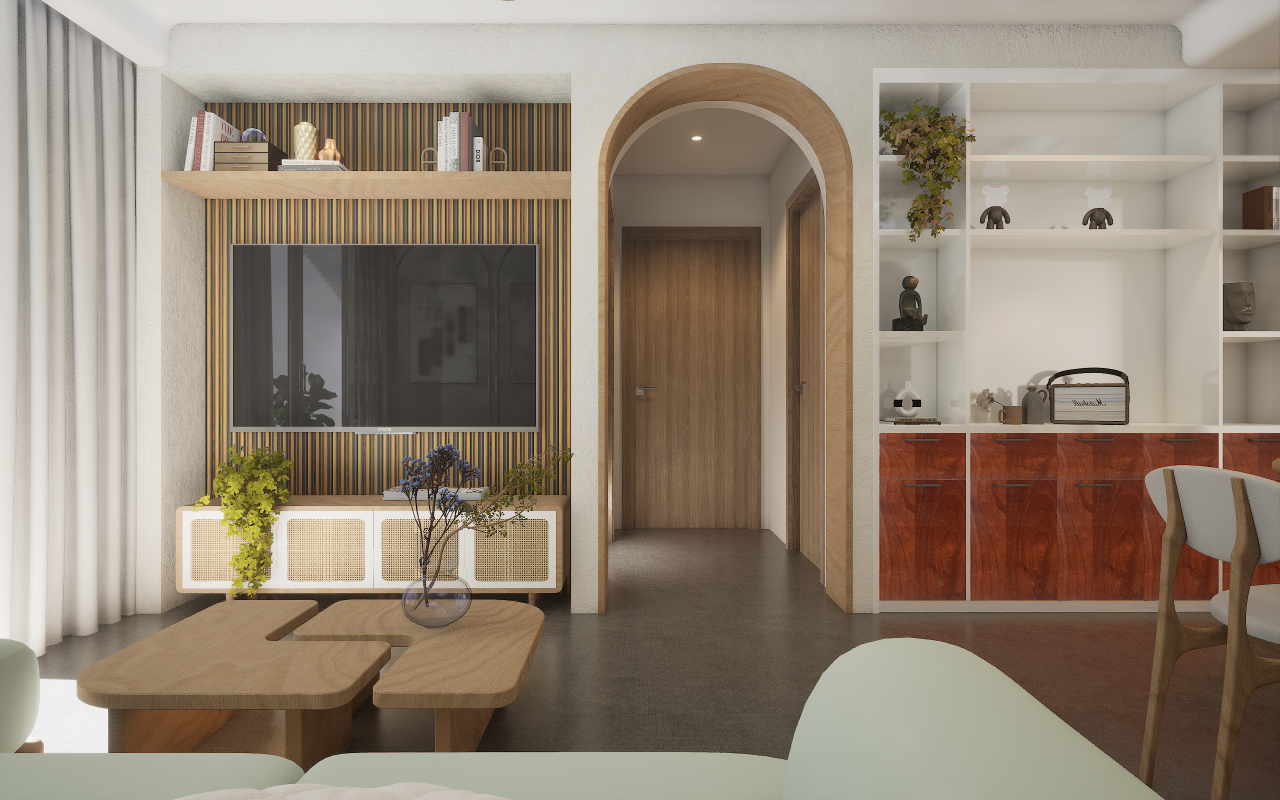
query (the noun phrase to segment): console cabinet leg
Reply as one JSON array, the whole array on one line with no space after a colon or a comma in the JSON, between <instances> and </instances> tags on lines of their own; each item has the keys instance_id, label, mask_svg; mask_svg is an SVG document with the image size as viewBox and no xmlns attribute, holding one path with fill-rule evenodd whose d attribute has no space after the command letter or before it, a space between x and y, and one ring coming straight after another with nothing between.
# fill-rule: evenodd
<instances>
[{"instance_id":1,"label":"console cabinet leg","mask_svg":"<svg viewBox=\"0 0 1280 800\"><path fill-rule=\"evenodd\" d=\"M485 709L465 708L436 708L435 713L435 752L472 752L476 750L494 710L490 708Z\"/></svg>"}]
</instances>

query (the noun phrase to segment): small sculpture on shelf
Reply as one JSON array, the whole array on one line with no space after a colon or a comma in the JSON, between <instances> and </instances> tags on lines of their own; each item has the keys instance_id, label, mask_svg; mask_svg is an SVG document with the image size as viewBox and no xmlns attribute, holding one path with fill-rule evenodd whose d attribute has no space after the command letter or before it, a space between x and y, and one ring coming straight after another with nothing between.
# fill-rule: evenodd
<instances>
[{"instance_id":1,"label":"small sculpture on shelf","mask_svg":"<svg viewBox=\"0 0 1280 800\"><path fill-rule=\"evenodd\" d=\"M900 317L892 320L892 331L923 331L928 318L928 314L923 313L921 297L916 288L919 282L917 278L909 275L902 280L903 291L900 293L899 304Z\"/></svg>"},{"instance_id":2,"label":"small sculpture on shelf","mask_svg":"<svg viewBox=\"0 0 1280 800\"><path fill-rule=\"evenodd\" d=\"M1111 201L1112 189L1108 187L1098 190L1088 186L1085 191L1093 208L1086 212L1082 221L1082 225L1088 224L1089 229L1105 230L1108 225L1114 225L1114 219L1110 212L1106 210Z\"/></svg>"},{"instance_id":3,"label":"small sculpture on shelf","mask_svg":"<svg viewBox=\"0 0 1280 800\"><path fill-rule=\"evenodd\" d=\"M260 129L254 128L246 128L241 135L241 141L247 143L263 143L267 142L265 135Z\"/></svg>"},{"instance_id":4,"label":"small sculpture on shelf","mask_svg":"<svg viewBox=\"0 0 1280 800\"><path fill-rule=\"evenodd\" d=\"M334 161L341 162L342 158L341 153L337 150L334 138L325 138L325 147L318 152L316 158L322 161Z\"/></svg>"},{"instance_id":5,"label":"small sculpture on shelf","mask_svg":"<svg viewBox=\"0 0 1280 800\"><path fill-rule=\"evenodd\" d=\"M1009 188L1006 184L996 188L984 184L982 190L987 200L988 206L982 213L979 219L979 223L986 222L986 229L1003 229L1005 223L1011 222L1010 216L1003 206L1007 199Z\"/></svg>"},{"instance_id":6,"label":"small sculpture on shelf","mask_svg":"<svg viewBox=\"0 0 1280 800\"><path fill-rule=\"evenodd\" d=\"M1253 282L1244 281L1223 283L1223 331L1245 331L1253 320L1255 312L1255 294Z\"/></svg>"}]
</instances>

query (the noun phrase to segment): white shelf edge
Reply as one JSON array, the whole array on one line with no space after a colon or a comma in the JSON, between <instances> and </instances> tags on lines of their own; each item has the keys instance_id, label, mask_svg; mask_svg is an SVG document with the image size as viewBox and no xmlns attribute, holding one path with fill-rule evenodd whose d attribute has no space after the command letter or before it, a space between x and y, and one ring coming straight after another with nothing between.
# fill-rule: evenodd
<instances>
[{"instance_id":1,"label":"white shelf edge","mask_svg":"<svg viewBox=\"0 0 1280 800\"><path fill-rule=\"evenodd\" d=\"M1280 331L1223 331L1222 336L1223 344L1244 344L1275 341L1280 341Z\"/></svg>"}]
</instances>

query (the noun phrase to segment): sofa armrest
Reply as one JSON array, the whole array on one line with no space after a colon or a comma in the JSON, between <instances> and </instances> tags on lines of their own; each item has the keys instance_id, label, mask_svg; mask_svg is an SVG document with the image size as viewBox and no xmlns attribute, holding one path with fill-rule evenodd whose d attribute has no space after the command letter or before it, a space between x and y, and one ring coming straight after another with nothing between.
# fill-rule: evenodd
<instances>
[{"instance_id":1,"label":"sofa armrest","mask_svg":"<svg viewBox=\"0 0 1280 800\"><path fill-rule=\"evenodd\" d=\"M303 771L291 761L272 755L211 753L108 753L55 754L0 754L0 800L169 800L187 795L232 788L262 788L297 782Z\"/></svg>"}]
</instances>

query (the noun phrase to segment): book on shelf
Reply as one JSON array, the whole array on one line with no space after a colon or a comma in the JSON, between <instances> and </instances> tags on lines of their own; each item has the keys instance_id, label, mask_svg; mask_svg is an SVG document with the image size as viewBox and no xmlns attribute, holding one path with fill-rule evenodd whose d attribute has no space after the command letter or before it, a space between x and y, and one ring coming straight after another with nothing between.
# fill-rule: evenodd
<instances>
[{"instance_id":1,"label":"book on shelf","mask_svg":"<svg viewBox=\"0 0 1280 800\"><path fill-rule=\"evenodd\" d=\"M197 129L197 116L192 116L190 120L189 138L184 159L184 171L192 171L193 159L195 140Z\"/></svg>"},{"instance_id":2,"label":"book on shelf","mask_svg":"<svg viewBox=\"0 0 1280 800\"><path fill-rule=\"evenodd\" d=\"M436 155L437 171L483 171L484 167L485 148L478 123L471 112L452 112L437 122Z\"/></svg>"},{"instance_id":3,"label":"book on shelf","mask_svg":"<svg viewBox=\"0 0 1280 800\"><path fill-rule=\"evenodd\" d=\"M192 140L192 154L187 169L194 171L209 171L214 169L214 145L218 142L231 142L238 141L240 137L240 130L211 112L200 110L196 114L194 135L188 138Z\"/></svg>"},{"instance_id":4,"label":"book on shelf","mask_svg":"<svg viewBox=\"0 0 1280 800\"><path fill-rule=\"evenodd\" d=\"M1242 194L1242 228L1258 230L1280 230L1280 186L1263 186Z\"/></svg>"},{"instance_id":5,"label":"book on shelf","mask_svg":"<svg viewBox=\"0 0 1280 800\"><path fill-rule=\"evenodd\" d=\"M327 172L349 171L345 165L338 161L311 160L301 159L282 159L278 167L277 171L304 171Z\"/></svg>"}]
</instances>

